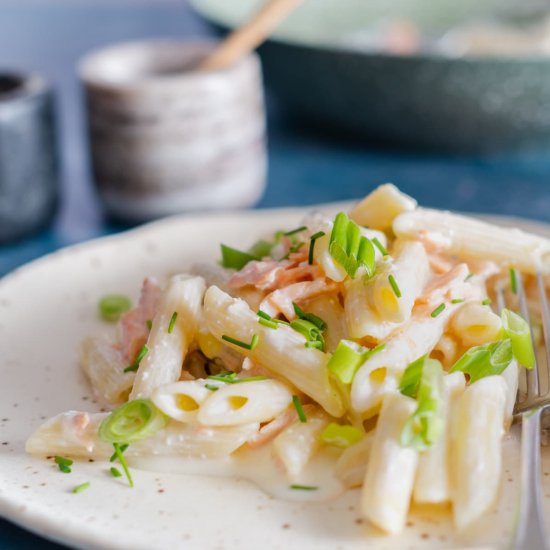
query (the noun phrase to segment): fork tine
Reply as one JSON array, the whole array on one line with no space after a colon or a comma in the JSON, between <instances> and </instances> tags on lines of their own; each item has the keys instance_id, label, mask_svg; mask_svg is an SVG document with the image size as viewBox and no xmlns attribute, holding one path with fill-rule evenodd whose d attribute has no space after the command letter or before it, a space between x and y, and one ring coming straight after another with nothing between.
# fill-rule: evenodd
<instances>
[{"instance_id":1,"label":"fork tine","mask_svg":"<svg viewBox=\"0 0 550 550\"><path fill-rule=\"evenodd\" d=\"M497 297L496 303L498 315L499 313L500 315L505 307L504 292L504 291L502 287L499 287L496 293L496 299Z\"/></svg>"},{"instance_id":2,"label":"fork tine","mask_svg":"<svg viewBox=\"0 0 550 550\"><path fill-rule=\"evenodd\" d=\"M550 393L550 311L545 286L542 275L539 271L537 274L537 284L542 316L542 325L545 348L546 360L546 394ZM539 375L539 385L540 383L540 373ZM534 346L533 349L537 349Z\"/></svg>"},{"instance_id":3,"label":"fork tine","mask_svg":"<svg viewBox=\"0 0 550 550\"><path fill-rule=\"evenodd\" d=\"M535 368L526 371L527 381L527 399L534 399L540 395L539 364L536 362ZM520 273L516 270L517 289L519 302L520 312L523 318L528 322L530 327L532 326L529 314L525 292L523 284L523 279ZM550 344L550 341L546 341L546 333L545 335L545 344ZM533 341L533 332L531 329L531 338ZM533 343L533 350L534 348L534 341Z\"/></svg>"}]
</instances>

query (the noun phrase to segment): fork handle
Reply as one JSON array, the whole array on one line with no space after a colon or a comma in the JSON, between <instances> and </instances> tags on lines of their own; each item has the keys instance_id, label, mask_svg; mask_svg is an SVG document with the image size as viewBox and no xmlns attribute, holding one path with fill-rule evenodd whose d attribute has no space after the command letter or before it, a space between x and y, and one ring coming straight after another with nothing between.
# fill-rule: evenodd
<instances>
[{"instance_id":1,"label":"fork handle","mask_svg":"<svg viewBox=\"0 0 550 550\"><path fill-rule=\"evenodd\" d=\"M549 550L548 537L545 531L542 514L540 444L540 436L542 408L522 414L521 459L521 479L519 513L517 517L517 521L514 544L515 550Z\"/></svg>"}]
</instances>

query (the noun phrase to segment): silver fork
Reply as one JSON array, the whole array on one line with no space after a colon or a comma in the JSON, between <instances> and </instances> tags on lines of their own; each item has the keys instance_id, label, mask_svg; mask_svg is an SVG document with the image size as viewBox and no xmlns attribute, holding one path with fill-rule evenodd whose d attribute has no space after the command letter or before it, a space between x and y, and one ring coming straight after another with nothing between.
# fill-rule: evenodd
<instances>
[{"instance_id":1,"label":"silver fork","mask_svg":"<svg viewBox=\"0 0 550 550\"><path fill-rule=\"evenodd\" d=\"M544 411L550 404L550 312L543 279L540 272L537 276L538 292L542 314L543 332L546 356L546 362L537 361L534 368L526 371L525 397L520 400L519 392L514 411L514 417L521 420L522 431L521 440L521 464L520 499L513 545L514 550L550 550L549 540L544 525L542 496L541 491L541 476L540 447L541 417ZM520 312L523 318L531 325L525 292L520 274L516 272L517 290ZM546 370L547 387L543 393L541 386L541 374ZM505 307L502 290L498 295L498 309Z\"/></svg>"}]
</instances>

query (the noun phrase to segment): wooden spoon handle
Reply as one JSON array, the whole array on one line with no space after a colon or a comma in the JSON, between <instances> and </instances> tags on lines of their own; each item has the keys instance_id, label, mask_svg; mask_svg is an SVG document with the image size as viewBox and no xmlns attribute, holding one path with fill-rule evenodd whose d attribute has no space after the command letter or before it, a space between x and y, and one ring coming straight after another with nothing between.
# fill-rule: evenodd
<instances>
[{"instance_id":1,"label":"wooden spoon handle","mask_svg":"<svg viewBox=\"0 0 550 550\"><path fill-rule=\"evenodd\" d=\"M246 24L232 32L197 68L202 71L217 70L232 64L260 45L283 19L304 0L268 0L252 17Z\"/></svg>"}]
</instances>

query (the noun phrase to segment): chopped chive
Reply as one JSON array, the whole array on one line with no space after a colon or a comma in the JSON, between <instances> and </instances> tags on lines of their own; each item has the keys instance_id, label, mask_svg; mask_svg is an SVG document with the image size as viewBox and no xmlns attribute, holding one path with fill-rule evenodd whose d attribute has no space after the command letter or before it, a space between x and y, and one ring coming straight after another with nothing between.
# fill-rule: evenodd
<instances>
[{"instance_id":1,"label":"chopped chive","mask_svg":"<svg viewBox=\"0 0 550 550\"><path fill-rule=\"evenodd\" d=\"M149 330L151 330L152 326L152 319L151 321L150 319L146 321L146 324Z\"/></svg>"},{"instance_id":2,"label":"chopped chive","mask_svg":"<svg viewBox=\"0 0 550 550\"><path fill-rule=\"evenodd\" d=\"M134 372L138 370L140 362L145 356L148 352L149 350L146 344L140 349L140 350L133 364L124 369L124 373L129 372Z\"/></svg>"},{"instance_id":3,"label":"chopped chive","mask_svg":"<svg viewBox=\"0 0 550 550\"><path fill-rule=\"evenodd\" d=\"M121 444L123 445L119 445L120 452L123 453L125 452L129 445L127 444ZM117 458L117 454L115 451L111 456L109 460L110 462L114 462Z\"/></svg>"},{"instance_id":4,"label":"chopped chive","mask_svg":"<svg viewBox=\"0 0 550 550\"><path fill-rule=\"evenodd\" d=\"M71 466L73 464L73 460L60 456L55 456L54 459L55 463L59 465Z\"/></svg>"},{"instance_id":5,"label":"chopped chive","mask_svg":"<svg viewBox=\"0 0 550 550\"><path fill-rule=\"evenodd\" d=\"M253 334L250 344L241 341L233 338L227 335L222 335L222 339L232 344L248 350L253 350L257 346L259 338L257 334Z\"/></svg>"},{"instance_id":6,"label":"chopped chive","mask_svg":"<svg viewBox=\"0 0 550 550\"><path fill-rule=\"evenodd\" d=\"M219 390L219 387L211 384L205 384L205 388L211 391L215 391Z\"/></svg>"},{"instance_id":7,"label":"chopped chive","mask_svg":"<svg viewBox=\"0 0 550 550\"><path fill-rule=\"evenodd\" d=\"M240 383L251 382L256 381L267 380L270 378L269 377L258 375L259 376L254 376L239 378L235 379L234 383Z\"/></svg>"},{"instance_id":8,"label":"chopped chive","mask_svg":"<svg viewBox=\"0 0 550 550\"><path fill-rule=\"evenodd\" d=\"M76 494L80 493L90 487L90 482L85 482L75 487L72 491L75 495Z\"/></svg>"},{"instance_id":9,"label":"chopped chive","mask_svg":"<svg viewBox=\"0 0 550 550\"><path fill-rule=\"evenodd\" d=\"M374 237L372 240L373 244L376 246L383 256L385 256L389 255L389 253L387 249L382 244L378 239L379 238Z\"/></svg>"},{"instance_id":10,"label":"chopped chive","mask_svg":"<svg viewBox=\"0 0 550 550\"><path fill-rule=\"evenodd\" d=\"M64 473L71 473L72 470L71 469L67 464L62 463L57 466L59 466L59 470Z\"/></svg>"},{"instance_id":11,"label":"chopped chive","mask_svg":"<svg viewBox=\"0 0 550 550\"><path fill-rule=\"evenodd\" d=\"M134 487L134 483L125 458L122 453L120 445L118 443L114 443L113 445L115 452L116 456L124 471L128 480L130 487Z\"/></svg>"},{"instance_id":12,"label":"chopped chive","mask_svg":"<svg viewBox=\"0 0 550 550\"><path fill-rule=\"evenodd\" d=\"M484 299L481 303L483 305L490 305L492 302L493 301L489 298Z\"/></svg>"},{"instance_id":13,"label":"chopped chive","mask_svg":"<svg viewBox=\"0 0 550 550\"><path fill-rule=\"evenodd\" d=\"M318 486L314 486L295 484L293 484L289 486L289 488L295 490L302 490L309 491L318 490L319 488Z\"/></svg>"},{"instance_id":14,"label":"chopped chive","mask_svg":"<svg viewBox=\"0 0 550 550\"><path fill-rule=\"evenodd\" d=\"M117 322L120 316L130 309L132 305L130 300L126 296L120 295L106 295L99 301L98 306L99 313L102 319L109 322Z\"/></svg>"},{"instance_id":15,"label":"chopped chive","mask_svg":"<svg viewBox=\"0 0 550 550\"><path fill-rule=\"evenodd\" d=\"M393 275L391 274L388 276L388 280L392 289L395 294L397 298L401 298L402 296L400 289Z\"/></svg>"},{"instance_id":16,"label":"chopped chive","mask_svg":"<svg viewBox=\"0 0 550 550\"><path fill-rule=\"evenodd\" d=\"M466 300L461 298L460 298L458 299L452 299L451 302L453 304L463 303Z\"/></svg>"},{"instance_id":17,"label":"chopped chive","mask_svg":"<svg viewBox=\"0 0 550 550\"><path fill-rule=\"evenodd\" d=\"M266 320L272 320L272 317L268 314L260 309L259 311L258 309L257 315L262 318Z\"/></svg>"},{"instance_id":18,"label":"chopped chive","mask_svg":"<svg viewBox=\"0 0 550 550\"><path fill-rule=\"evenodd\" d=\"M465 277L464 282L465 282L472 278L474 275L475 274L471 272Z\"/></svg>"},{"instance_id":19,"label":"chopped chive","mask_svg":"<svg viewBox=\"0 0 550 550\"><path fill-rule=\"evenodd\" d=\"M321 231L319 231L310 237L310 243L308 259L309 266L313 264L314 250L315 243L317 239L325 235L325 232Z\"/></svg>"},{"instance_id":20,"label":"chopped chive","mask_svg":"<svg viewBox=\"0 0 550 550\"><path fill-rule=\"evenodd\" d=\"M110 471L113 477L121 477L122 475L122 474L116 467L112 467L111 466Z\"/></svg>"},{"instance_id":21,"label":"chopped chive","mask_svg":"<svg viewBox=\"0 0 550 550\"><path fill-rule=\"evenodd\" d=\"M178 314L176 311L174 311L171 317L168 328L168 334L170 334L173 332L177 318Z\"/></svg>"},{"instance_id":22,"label":"chopped chive","mask_svg":"<svg viewBox=\"0 0 550 550\"><path fill-rule=\"evenodd\" d=\"M258 320L259 324L271 329L276 330L278 329L278 324L274 321L267 320L262 318L261 318Z\"/></svg>"},{"instance_id":23,"label":"chopped chive","mask_svg":"<svg viewBox=\"0 0 550 550\"><path fill-rule=\"evenodd\" d=\"M299 396L293 394L292 398L293 404L296 410L300 422L305 423L307 422L307 418L304 412Z\"/></svg>"},{"instance_id":24,"label":"chopped chive","mask_svg":"<svg viewBox=\"0 0 550 550\"><path fill-rule=\"evenodd\" d=\"M235 383L236 373L232 371L225 371L227 372L220 373L216 375L209 375L207 378L211 380L222 381L220 382L231 383Z\"/></svg>"},{"instance_id":25,"label":"chopped chive","mask_svg":"<svg viewBox=\"0 0 550 550\"><path fill-rule=\"evenodd\" d=\"M301 232L307 229L307 227L305 226L301 226L297 228L283 233L284 236L290 236Z\"/></svg>"},{"instance_id":26,"label":"chopped chive","mask_svg":"<svg viewBox=\"0 0 550 550\"><path fill-rule=\"evenodd\" d=\"M320 331L324 331L327 327L326 322L322 319L312 313L307 313L300 308L295 302L292 302L293 308L295 313L298 318L308 321L317 327Z\"/></svg>"},{"instance_id":27,"label":"chopped chive","mask_svg":"<svg viewBox=\"0 0 550 550\"><path fill-rule=\"evenodd\" d=\"M517 278L517 274L515 269L511 268L510 271L510 275L511 289L514 294L517 294L518 290Z\"/></svg>"},{"instance_id":28,"label":"chopped chive","mask_svg":"<svg viewBox=\"0 0 550 550\"><path fill-rule=\"evenodd\" d=\"M287 321L282 320L278 319L271 319L276 323L285 325L290 326L290 323Z\"/></svg>"},{"instance_id":29,"label":"chopped chive","mask_svg":"<svg viewBox=\"0 0 550 550\"><path fill-rule=\"evenodd\" d=\"M443 303L441 303L438 307L433 310L430 315L433 318L437 317L445 308L445 304Z\"/></svg>"}]
</instances>

